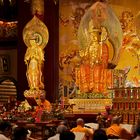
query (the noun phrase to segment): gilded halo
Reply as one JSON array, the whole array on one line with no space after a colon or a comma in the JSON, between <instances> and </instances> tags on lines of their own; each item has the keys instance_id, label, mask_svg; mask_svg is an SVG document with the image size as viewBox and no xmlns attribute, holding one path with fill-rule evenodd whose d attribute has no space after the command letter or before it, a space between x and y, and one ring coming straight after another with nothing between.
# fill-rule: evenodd
<instances>
[{"instance_id":1,"label":"gilded halo","mask_svg":"<svg viewBox=\"0 0 140 140\"><path fill-rule=\"evenodd\" d=\"M38 18L35 15L26 25L23 30L23 40L27 47L30 47L31 46L30 41L31 40L35 40L35 41L39 47L40 46L42 49L45 48L48 42L49 36L48 29L46 25Z\"/></svg>"}]
</instances>

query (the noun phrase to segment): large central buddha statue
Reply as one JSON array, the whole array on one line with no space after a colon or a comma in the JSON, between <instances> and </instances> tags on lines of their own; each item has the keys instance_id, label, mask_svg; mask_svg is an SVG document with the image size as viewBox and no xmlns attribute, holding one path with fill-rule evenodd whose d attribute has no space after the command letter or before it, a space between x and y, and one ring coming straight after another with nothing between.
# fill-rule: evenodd
<instances>
[{"instance_id":1,"label":"large central buddha statue","mask_svg":"<svg viewBox=\"0 0 140 140\"><path fill-rule=\"evenodd\" d=\"M98 92L105 93L107 90L107 88L112 86L112 71L116 66L118 62L119 54L122 41L122 33L121 26L119 21L112 10L108 5L107 3L103 2L95 2L97 3L93 4L85 14L81 20L78 32L78 37L80 48L79 55L80 53L81 61L81 65L77 68L76 69L76 84L79 88L81 92Z\"/></svg>"}]
</instances>

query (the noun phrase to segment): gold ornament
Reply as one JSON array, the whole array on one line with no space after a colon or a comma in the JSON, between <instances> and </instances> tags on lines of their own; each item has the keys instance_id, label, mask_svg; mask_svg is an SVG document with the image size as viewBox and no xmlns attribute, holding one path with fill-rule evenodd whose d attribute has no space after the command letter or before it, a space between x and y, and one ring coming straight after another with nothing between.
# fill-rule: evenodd
<instances>
[{"instance_id":1,"label":"gold ornament","mask_svg":"<svg viewBox=\"0 0 140 140\"><path fill-rule=\"evenodd\" d=\"M40 19L35 16L26 24L26 25L23 31L23 37L24 43L25 43L27 47L31 47L30 40L34 40L35 38L35 41L39 47L40 46L42 49L45 48L48 42L49 36L48 30L46 26Z\"/></svg>"}]
</instances>

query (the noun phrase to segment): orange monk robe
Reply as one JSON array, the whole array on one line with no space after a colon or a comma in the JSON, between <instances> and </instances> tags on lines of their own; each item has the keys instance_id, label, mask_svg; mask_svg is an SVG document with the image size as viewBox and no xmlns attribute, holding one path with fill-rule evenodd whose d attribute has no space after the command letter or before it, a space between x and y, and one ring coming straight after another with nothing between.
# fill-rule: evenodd
<instances>
[{"instance_id":1,"label":"orange monk robe","mask_svg":"<svg viewBox=\"0 0 140 140\"><path fill-rule=\"evenodd\" d=\"M45 102L41 102L40 101L39 106L36 107L36 112L41 109L44 110L49 111L47 112L51 112L52 107L50 102L47 100L43 101Z\"/></svg>"},{"instance_id":2,"label":"orange monk robe","mask_svg":"<svg viewBox=\"0 0 140 140\"><path fill-rule=\"evenodd\" d=\"M131 135L126 129L122 128L120 128L122 127L116 124L112 124L109 128L107 128L106 132L107 136L112 135L112 136L116 136L122 139L127 139L127 140L131 139Z\"/></svg>"},{"instance_id":3,"label":"orange monk robe","mask_svg":"<svg viewBox=\"0 0 140 140\"><path fill-rule=\"evenodd\" d=\"M88 137L91 137L93 134L93 130L88 128L83 127L79 125L76 125L78 126L73 128L69 131L74 132L81 132L86 133L84 134Z\"/></svg>"},{"instance_id":4,"label":"orange monk robe","mask_svg":"<svg viewBox=\"0 0 140 140\"><path fill-rule=\"evenodd\" d=\"M106 129L106 131L107 137L109 135L116 136L120 138L122 129L119 125L115 124L112 124L111 126Z\"/></svg>"}]
</instances>

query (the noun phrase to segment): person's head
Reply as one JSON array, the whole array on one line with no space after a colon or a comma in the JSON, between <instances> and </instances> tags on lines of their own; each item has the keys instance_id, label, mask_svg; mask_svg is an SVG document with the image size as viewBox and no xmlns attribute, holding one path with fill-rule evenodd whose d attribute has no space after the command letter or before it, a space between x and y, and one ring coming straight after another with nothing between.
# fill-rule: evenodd
<instances>
[{"instance_id":1,"label":"person's head","mask_svg":"<svg viewBox=\"0 0 140 140\"><path fill-rule=\"evenodd\" d=\"M136 129L136 132L139 137L140 135L140 127L139 125Z\"/></svg>"},{"instance_id":2,"label":"person's head","mask_svg":"<svg viewBox=\"0 0 140 140\"><path fill-rule=\"evenodd\" d=\"M42 91L40 95L40 99L42 102L46 100L46 92L44 91Z\"/></svg>"},{"instance_id":3,"label":"person's head","mask_svg":"<svg viewBox=\"0 0 140 140\"><path fill-rule=\"evenodd\" d=\"M22 127L17 127L14 129L13 136L13 140L26 140L27 138L28 130L26 128Z\"/></svg>"},{"instance_id":4,"label":"person's head","mask_svg":"<svg viewBox=\"0 0 140 140\"><path fill-rule=\"evenodd\" d=\"M8 136L11 135L12 130L12 126L10 122L5 121L1 121L0 124L0 130L3 134L4 132L4 135Z\"/></svg>"},{"instance_id":5,"label":"person's head","mask_svg":"<svg viewBox=\"0 0 140 140\"><path fill-rule=\"evenodd\" d=\"M59 125L57 128L57 133L61 133L67 130L67 127L64 125Z\"/></svg>"},{"instance_id":6,"label":"person's head","mask_svg":"<svg viewBox=\"0 0 140 140\"><path fill-rule=\"evenodd\" d=\"M61 133L60 134L60 140L75 140L75 134L73 132L69 131L65 131Z\"/></svg>"},{"instance_id":7,"label":"person's head","mask_svg":"<svg viewBox=\"0 0 140 140\"><path fill-rule=\"evenodd\" d=\"M82 118L78 118L76 121L76 124L81 126L84 127L84 120Z\"/></svg>"},{"instance_id":8,"label":"person's head","mask_svg":"<svg viewBox=\"0 0 140 140\"><path fill-rule=\"evenodd\" d=\"M68 121L64 120L62 121L61 121L59 125L63 125L67 126L67 122Z\"/></svg>"},{"instance_id":9,"label":"person's head","mask_svg":"<svg viewBox=\"0 0 140 140\"><path fill-rule=\"evenodd\" d=\"M1 121L0 124L0 131L4 132L6 130L12 127L10 122L5 121Z\"/></svg>"},{"instance_id":10,"label":"person's head","mask_svg":"<svg viewBox=\"0 0 140 140\"><path fill-rule=\"evenodd\" d=\"M98 116L102 115L100 114L102 113L98 112Z\"/></svg>"},{"instance_id":11,"label":"person's head","mask_svg":"<svg viewBox=\"0 0 140 140\"><path fill-rule=\"evenodd\" d=\"M108 139L106 134L105 130L101 129L97 129L96 131L95 129L93 136L93 140L107 140Z\"/></svg>"},{"instance_id":12,"label":"person's head","mask_svg":"<svg viewBox=\"0 0 140 140\"><path fill-rule=\"evenodd\" d=\"M111 109L111 107L109 106L105 106L105 109L107 113L109 113Z\"/></svg>"},{"instance_id":13,"label":"person's head","mask_svg":"<svg viewBox=\"0 0 140 140\"><path fill-rule=\"evenodd\" d=\"M121 118L117 116L116 116L112 118L112 124L120 124Z\"/></svg>"}]
</instances>

